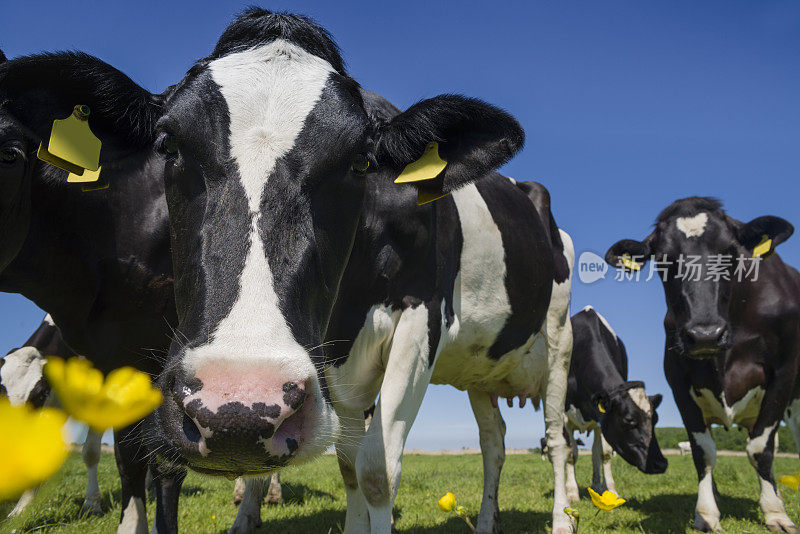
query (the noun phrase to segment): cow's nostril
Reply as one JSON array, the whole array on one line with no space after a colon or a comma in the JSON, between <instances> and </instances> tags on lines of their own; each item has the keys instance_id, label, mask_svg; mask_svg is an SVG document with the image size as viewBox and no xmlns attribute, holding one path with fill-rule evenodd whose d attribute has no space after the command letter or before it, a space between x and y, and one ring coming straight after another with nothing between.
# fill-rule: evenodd
<instances>
[{"instance_id":1,"label":"cow's nostril","mask_svg":"<svg viewBox=\"0 0 800 534\"><path fill-rule=\"evenodd\" d=\"M184 414L183 419L182 429L184 434L189 441L193 443L199 443L202 437L200 432L197 426L194 422L188 415Z\"/></svg>"},{"instance_id":2,"label":"cow's nostril","mask_svg":"<svg viewBox=\"0 0 800 534\"><path fill-rule=\"evenodd\" d=\"M304 388L301 388L297 382L285 382L282 388L284 393L283 398L285 404L294 410L298 409L303 403L306 397L306 392Z\"/></svg>"}]
</instances>

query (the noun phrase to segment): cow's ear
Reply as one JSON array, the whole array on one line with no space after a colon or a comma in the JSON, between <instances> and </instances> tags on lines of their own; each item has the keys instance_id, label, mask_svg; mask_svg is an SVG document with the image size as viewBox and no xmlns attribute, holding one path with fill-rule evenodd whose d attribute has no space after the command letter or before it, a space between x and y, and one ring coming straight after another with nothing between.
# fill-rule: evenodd
<instances>
[{"instance_id":1,"label":"cow's ear","mask_svg":"<svg viewBox=\"0 0 800 534\"><path fill-rule=\"evenodd\" d=\"M398 174L397 183L412 183L421 190L446 194L476 180L506 162L521 149L524 143L524 131L518 122L508 113L498 108L478 100L456 95L441 95L418 103L381 126L378 133L376 156L379 166L390 168Z\"/></svg>"},{"instance_id":2,"label":"cow's ear","mask_svg":"<svg viewBox=\"0 0 800 534\"><path fill-rule=\"evenodd\" d=\"M661 403L663 398L661 394L657 394L655 395L649 396L649 399L652 406L653 410L655 410L659 407Z\"/></svg>"},{"instance_id":3,"label":"cow's ear","mask_svg":"<svg viewBox=\"0 0 800 534\"><path fill-rule=\"evenodd\" d=\"M624 239L611 246L606 253L605 258L606 262L613 267L618 268L622 268L629 271L636 271L641 269L647 262L651 254L649 239L643 241L639 241L628 239Z\"/></svg>"},{"instance_id":4,"label":"cow's ear","mask_svg":"<svg viewBox=\"0 0 800 534\"><path fill-rule=\"evenodd\" d=\"M753 252L753 256L767 256L772 253L777 245L787 240L793 233L794 229L792 224L781 218L773 216L761 216L743 225L739 231L739 241L744 247Z\"/></svg>"},{"instance_id":5,"label":"cow's ear","mask_svg":"<svg viewBox=\"0 0 800 534\"><path fill-rule=\"evenodd\" d=\"M142 88L120 71L98 59L83 53L57 53L23 57L0 63L0 97L4 102L4 109L20 122L34 140L47 145L55 120L69 118L76 106L86 106L88 110L88 124L92 132L101 142L100 165L153 144L154 126L161 113L162 97L150 93Z\"/></svg>"}]
</instances>

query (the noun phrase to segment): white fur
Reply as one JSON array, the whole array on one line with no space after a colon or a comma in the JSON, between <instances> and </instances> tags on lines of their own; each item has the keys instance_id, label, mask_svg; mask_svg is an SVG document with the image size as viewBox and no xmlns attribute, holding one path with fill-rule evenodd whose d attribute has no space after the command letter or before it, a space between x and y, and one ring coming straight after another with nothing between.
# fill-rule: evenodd
<instances>
[{"instance_id":1,"label":"white fur","mask_svg":"<svg viewBox=\"0 0 800 534\"><path fill-rule=\"evenodd\" d=\"M470 390L469 395L470 402L479 430L479 436L483 462L483 493L480 511L476 525L477 530L481 532L494 532L495 526L494 522L495 514L499 513L498 502L498 492L501 470L505 457L504 438L506 430L506 426L498 408L493 406L487 393Z\"/></svg>"},{"instance_id":2,"label":"white fur","mask_svg":"<svg viewBox=\"0 0 800 534\"><path fill-rule=\"evenodd\" d=\"M702 212L692 217L680 217L676 219L676 227L681 231L682 231L687 238L698 237L703 236L708 219L707 213Z\"/></svg>"},{"instance_id":3,"label":"white fur","mask_svg":"<svg viewBox=\"0 0 800 534\"><path fill-rule=\"evenodd\" d=\"M50 314L46 314L46 315L43 320L43 322L51 326L55 326L55 324Z\"/></svg>"},{"instance_id":4,"label":"white fur","mask_svg":"<svg viewBox=\"0 0 800 534\"><path fill-rule=\"evenodd\" d=\"M721 395L721 399L716 397L713 392L705 388L701 388L696 393L694 388L690 388L690 395L702 412L706 425L719 424L729 428L735 424L747 428L752 427L759 413L764 394L764 389L758 386L749 391L740 399L732 405L728 404L723 391Z\"/></svg>"},{"instance_id":5,"label":"white fur","mask_svg":"<svg viewBox=\"0 0 800 534\"><path fill-rule=\"evenodd\" d=\"M646 413L651 414L652 416L651 408L651 404L649 399L643 387L636 388L632 388L627 391L629 395L637 406Z\"/></svg>"},{"instance_id":6,"label":"white fur","mask_svg":"<svg viewBox=\"0 0 800 534\"><path fill-rule=\"evenodd\" d=\"M101 502L102 499L98 482L98 467L101 451L101 442L102 434L89 429L84 443L82 449L82 458L87 469L87 484L84 501L81 512L98 514L102 513Z\"/></svg>"},{"instance_id":7,"label":"white fur","mask_svg":"<svg viewBox=\"0 0 800 534\"><path fill-rule=\"evenodd\" d=\"M5 362L0 369L0 381L6 389L10 404L15 405L21 405L26 402L35 386L43 375L43 369L46 359L39 350L29 345L16 350L4 357Z\"/></svg>"},{"instance_id":8,"label":"white fur","mask_svg":"<svg viewBox=\"0 0 800 534\"><path fill-rule=\"evenodd\" d=\"M708 430L701 432L695 432L691 434L702 451L705 464L705 469L698 486L698 498L696 506L695 528L702 529L704 524L714 530L720 530L719 520L720 514L713 491L713 471L716 460L716 447L713 438Z\"/></svg>"},{"instance_id":9,"label":"white fur","mask_svg":"<svg viewBox=\"0 0 800 534\"><path fill-rule=\"evenodd\" d=\"M148 526L144 502L139 497L131 497L125 508L120 522L117 529L117 534L147 534L148 530Z\"/></svg>"},{"instance_id":10,"label":"white fur","mask_svg":"<svg viewBox=\"0 0 800 534\"><path fill-rule=\"evenodd\" d=\"M761 509L764 514L767 527L782 527L794 527L794 525L787 515L782 501L775 489L773 483L765 479L758 473L760 489L760 497L759 501ZM767 446L770 433L775 429L775 425L765 427L760 435L747 439L746 449L749 459L754 468L757 467L756 455L765 452ZM786 528L787 531L792 529Z\"/></svg>"},{"instance_id":11,"label":"white fur","mask_svg":"<svg viewBox=\"0 0 800 534\"><path fill-rule=\"evenodd\" d=\"M258 527L262 525L261 514L261 507L264 479L260 478L248 478L244 480L244 487L242 495L242 500L237 511L237 514L233 524L228 531L228 534L250 534Z\"/></svg>"}]
</instances>

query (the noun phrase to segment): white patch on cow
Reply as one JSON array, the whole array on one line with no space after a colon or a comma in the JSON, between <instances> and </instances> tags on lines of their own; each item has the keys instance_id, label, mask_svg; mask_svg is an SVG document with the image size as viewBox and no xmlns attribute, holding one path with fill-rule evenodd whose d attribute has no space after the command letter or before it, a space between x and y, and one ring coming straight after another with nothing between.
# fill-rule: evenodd
<instances>
[{"instance_id":1,"label":"white patch on cow","mask_svg":"<svg viewBox=\"0 0 800 534\"><path fill-rule=\"evenodd\" d=\"M261 515L261 508L264 478L248 478L244 479L244 488L242 494L242 501L238 508L236 517L234 522L229 530L229 534L240 534L251 533L262 524Z\"/></svg>"},{"instance_id":2,"label":"white patch on cow","mask_svg":"<svg viewBox=\"0 0 800 534\"><path fill-rule=\"evenodd\" d=\"M48 314L44 317L43 322L51 326L55 326L55 324L50 314Z\"/></svg>"},{"instance_id":3,"label":"white patch on cow","mask_svg":"<svg viewBox=\"0 0 800 534\"><path fill-rule=\"evenodd\" d=\"M713 529L718 528L720 513L715 500L713 489L713 471L716 460L716 446L712 436L708 430L701 432L693 432L692 436L697 444L703 452L705 467L698 486L698 499L696 505L695 527L697 528L703 520L707 525Z\"/></svg>"},{"instance_id":4,"label":"white patch on cow","mask_svg":"<svg viewBox=\"0 0 800 534\"><path fill-rule=\"evenodd\" d=\"M14 405L21 405L27 401L32 391L43 375L43 369L46 359L39 350L30 346L18 349L5 356L5 362L0 369L0 381L6 389L10 403Z\"/></svg>"},{"instance_id":5,"label":"white patch on cow","mask_svg":"<svg viewBox=\"0 0 800 534\"><path fill-rule=\"evenodd\" d=\"M760 496L759 503L765 518L765 522L768 527L794 525L787 515L782 500L775 490L773 483L763 478L757 470L760 488ZM775 428L776 425L772 425L765 428L760 435L748 439L746 446L747 455L753 467L757 469L757 465L756 455L764 453L767 448L770 434ZM783 530L781 529L769 528L772 530Z\"/></svg>"},{"instance_id":6,"label":"white patch on cow","mask_svg":"<svg viewBox=\"0 0 800 534\"><path fill-rule=\"evenodd\" d=\"M686 238L699 237L703 235L708 219L707 213L702 212L692 217L680 217L676 219L676 227L685 234Z\"/></svg>"},{"instance_id":7,"label":"white patch on cow","mask_svg":"<svg viewBox=\"0 0 800 534\"><path fill-rule=\"evenodd\" d=\"M147 534L147 520L145 506L142 500L137 497L131 497L123 513L122 518L118 526L117 534Z\"/></svg>"},{"instance_id":8,"label":"white patch on cow","mask_svg":"<svg viewBox=\"0 0 800 534\"><path fill-rule=\"evenodd\" d=\"M586 420L578 408L571 404L566 409L565 414L568 432L574 431L576 430L581 433L587 433L600 427L595 420Z\"/></svg>"},{"instance_id":9,"label":"white patch on cow","mask_svg":"<svg viewBox=\"0 0 800 534\"><path fill-rule=\"evenodd\" d=\"M762 454L766 449L770 432L774 429L775 425L766 427L760 435L753 438L748 438L746 446L747 455L752 458L756 454Z\"/></svg>"},{"instance_id":10,"label":"white patch on cow","mask_svg":"<svg viewBox=\"0 0 800 534\"><path fill-rule=\"evenodd\" d=\"M651 406L650 401L643 387L639 387L635 388L632 388L627 391L633 401L640 409L646 413L651 414Z\"/></svg>"},{"instance_id":11,"label":"white patch on cow","mask_svg":"<svg viewBox=\"0 0 800 534\"><path fill-rule=\"evenodd\" d=\"M728 404L723 391L720 398L707 388L701 388L697 391L692 387L689 391L691 396L702 412L706 425L719 424L729 428L734 424L746 428L751 428L759 413L764 394L764 388L757 386L749 391L740 399L732 405Z\"/></svg>"},{"instance_id":12,"label":"white patch on cow","mask_svg":"<svg viewBox=\"0 0 800 534\"><path fill-rule=\"evenodd\" d=\"M83 513L89 512L98 514L102 513L102 499L98 482L98 467L101 451L101 433L89 429L84 443L82 449L82 458L87 469L87 484L84 501L82 508Z\"/></svg>"}]
</instances>

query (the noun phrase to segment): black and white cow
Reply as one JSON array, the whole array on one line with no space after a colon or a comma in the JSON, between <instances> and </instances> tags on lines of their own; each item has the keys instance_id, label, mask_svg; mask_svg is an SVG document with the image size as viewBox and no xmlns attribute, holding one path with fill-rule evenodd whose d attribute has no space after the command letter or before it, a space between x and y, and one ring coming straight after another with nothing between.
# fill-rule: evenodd
<instances>
[{"instance_id":1,"label":"black and white cow","mask_svg":"<svg viewBox=\"0 0 800 534\"><path fill-rule=\"evenodd\" d=\"M67 358L75 355L65 344L49 314L21 348L14 349L0 360L0 393L7 396L12 405L28 403L37 408L53 405L57 402L43 375L43 368L47 356L52 355ZM101 449L101 435L89 428L82 450L82 457L87 469L87 485L81 514L102 514L100 489L98 484L97 471ZM22 495L8 517L20 515L32 501L36 490L30 490Z\"/></svg>"},{"instance_id":2,"label":"black and white cow","mask_svg":"<svg viewBox=\"0 0 800 534\"><path fill-rule=\"evenodd\" d=\"M721 529L713 476L715 445L709 428L712 423L729 427L735 424L748 429L747 454L757 473L761 491L759 500L768 529L795 533L795 526L786 513L774 481L772 470L776 432L785 411L791 426L796 427L798 388L796 381L800 359L800 274L782 261L774 248L793 234L793 226L779 217L766 216L744 223L727 215L718 200L702 197L692 197L676 201L661 212L652 233L642 241L624 240L612 245L605 258L612 266L625 265L634 269L650 259L658 261L668 307L664 323L666 335L664 368L689 437L699 481L694 528L705 531ZM699 275L686 267L688 260L703 266ZM754 253L761 253L761 261L751 262Z\"/></svg>"},{"instance_id":3,"label":"black and white cow","mask_svg":"<svg viewBox=\"0 0 800 534\"><path fill-rule=\"evenodd\" d=\"M642 472L650 474L663 473L667 467L667 461L662 454L655 435L655 426L658 419L656 411L663 397L659 394L648 396L641 381L627 381L628 361L625 346L604 317L590 306L586 306L582 311L572 316L573 352L570 367L566 405L566 428L572 451L567 466L567 493L571 501L580 500L574 467L578 454L573 432L593 432L594 441L592 449L593 472L592 485L599 493L607 489L616 493L610 462L614 450L624 459Z\"/></svg>"},{"instance_id":4,"label":"black and white cow","mask_svg":"<svg viewBox=\"0 0 800 534\"><path fill-rule=\"evenodd\" d=\"M544 193L491 172L520 149L524 132L509 114L476 100L449 95L423 101L402 113L380 97L363 90L346 74L337 48L326 32L304 18L252 9L229 25L211 56L200 61L165 95L151 95L109 66L82 54L60 54L13 61L0 72L0 92L18 148L12 145L8 165L20 178L1 182L26 187L29 166L22 164L34 148L22 142L46 138L53 118L65 117L76 103L91 106L90 127L103 142L101 160L111 197L121 202L110 215L108 203L86 211L117 220L141 221L142 230L165 215L134 190L160 190L149 178L163 172L170 212L179 328L161 384L167 400L156 415L161 456L211 474L254 475L313 458L336 439L349 499L345 531L388 531L399 479L403 445L429 381L448 383L470 390L472 401L489 419L495 409L489 395L544 397L548 441L555 474L554 532L571 531L572 525L565 513L563 409L572 336L568 313L572 246L550 216L531 201ZM434 179L405 185L392 182L434 142L447 165ZM62 308L53 313L71 347L99 330L74 331L76 319L95 316ZM91 248L116 226L107 220L93 225L94 239L60 240L61 246ZM143 266L141 295L152 296L152 264L138 264L134 253L128 275ZM64 197L50 193L49 214L56 219L75 211ZM108 269L69 271L56 258L64 276L93 288L91 275ZM362 413L380 392L378 408L365 440ZM48 171L46 185L64 192L63 173ZM123 500L140 513L144 506L138 494L123 491ZM134 235L120 242L111 257L124 257L125 245L138 244ZM121 301L142 304L142 296L119 291ZM130 347L161 345L141 334ZM455 192L430 205L418 206L417 201ZM31 204L15 207L24 215Z\"/></svg>"},{"instance_id":5,"label":"black and white cow","mask_svg":"<svg viewBox=\"0 0 800 534\"><path fill-rule=\"evenodd\" d=\"M400 474L403 445L429 383L448 383L469 391L480 420L490 424L496 410L489 395L544 397L548 440L556 478L553 532L571 531L572 525L565 513L563 411L571 338L568 310L572 251L548 211L540 214L524 189L491 171L520 149L524 132L508 114L476 100L447 95L423 101L402 113L382 98L362 90L346 73L335 45L325 31L303 18L251 9L227 28L212 55L200 61L159 108L144 110L148 121L157 120L157 146L166 159L165 182L170 214L180 333L161 381L167 400L157 412L159 437L185 464L198 471L219 475L259 474L314 458L336 440L348 498L345 532L388 532ZM404 167L419 159L432 141L447 164L432 182L394 184ZM380 393L375 416L365 437L361 414ZM418 195L428 198L455 192L430 205L417 206Z\"/></svg>"}]
</instances>

